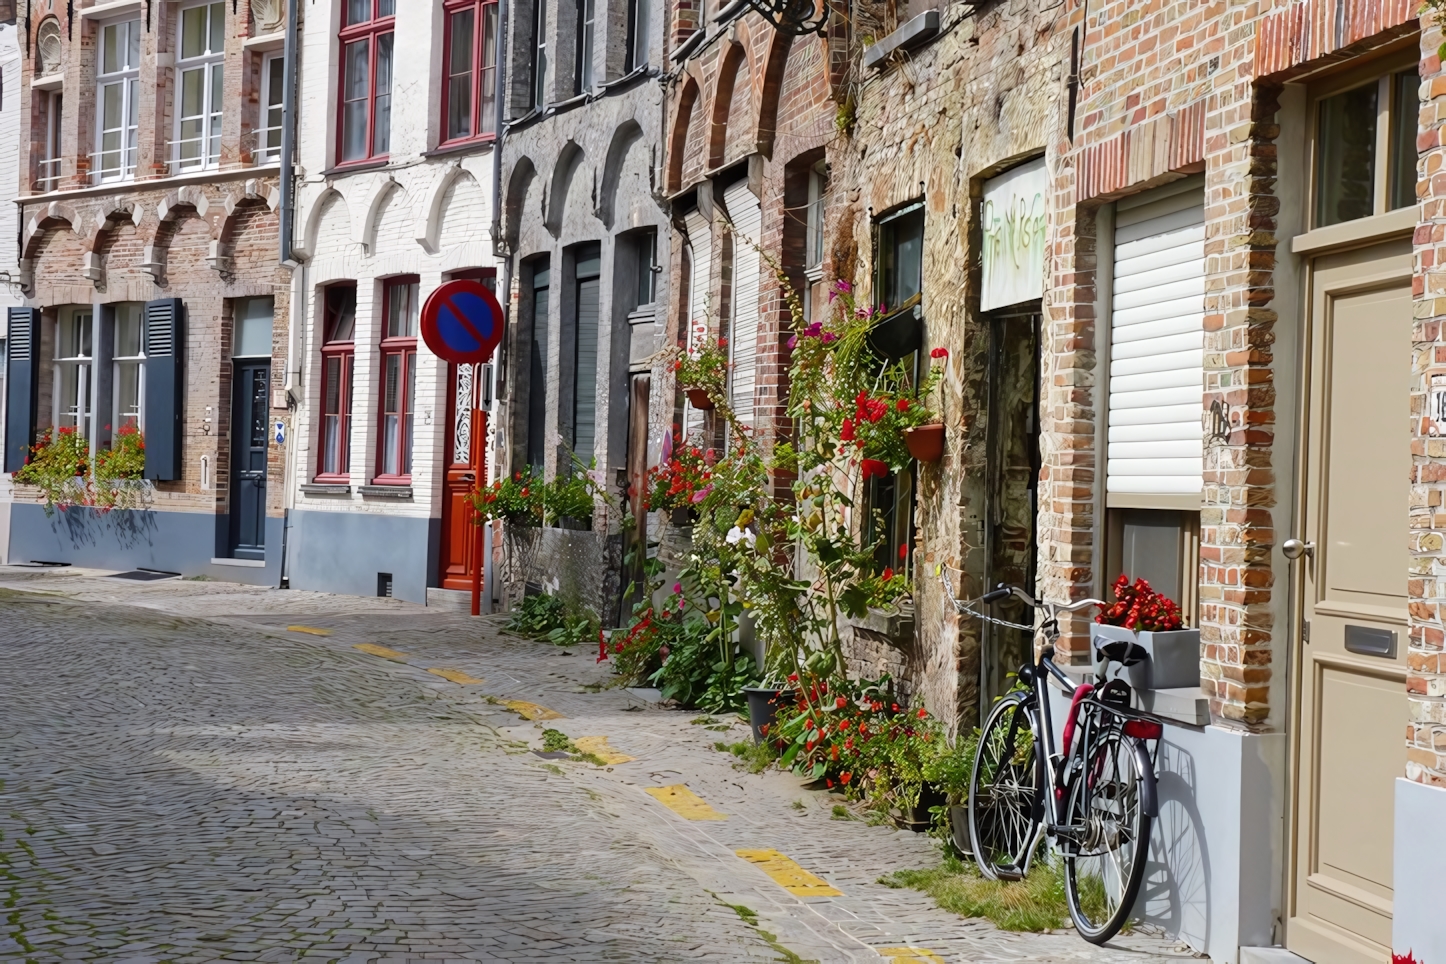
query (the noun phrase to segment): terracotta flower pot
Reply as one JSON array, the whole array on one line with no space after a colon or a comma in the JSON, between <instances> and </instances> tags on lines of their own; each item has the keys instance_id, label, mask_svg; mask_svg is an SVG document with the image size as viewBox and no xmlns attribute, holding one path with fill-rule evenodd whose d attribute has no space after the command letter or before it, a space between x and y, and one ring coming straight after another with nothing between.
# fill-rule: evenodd
<instances>
[{"instance_id":1,"label":"terracotta flower pot","mask_svg":"<svg viewBox=\"0 0 1446 964\"><path fill-rule=\"evenodd\" d=\"M920 462L937 462L942 458L944 442L944 427L942 423L935 423L907 429L905 433L905 441L912 456Z\"/></svg>"},{"instance_id":2,"label":"terracotta flower pot","mask_svg":"<svg viewBox=\"0 0 1446 964\"><path fill-rule=\"evenodd\" d=\"M684 390L689 402L694 409L701 411L708 411L714 409L714 404L712 400L704 389L696 388L690 388Z\"/></svg>"}]
</instances>

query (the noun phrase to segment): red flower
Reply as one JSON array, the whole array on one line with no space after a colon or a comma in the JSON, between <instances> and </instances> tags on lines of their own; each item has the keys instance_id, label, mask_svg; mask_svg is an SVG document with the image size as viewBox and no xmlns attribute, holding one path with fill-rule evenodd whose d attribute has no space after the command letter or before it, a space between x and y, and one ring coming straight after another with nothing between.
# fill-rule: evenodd
<instances>
[{"instance_id":1,"label":"red flower","mask_svg":"<svg viewBox=\"0 0 1446 964\"><path fill-rule=\"evenodd\" d=\"M1391 964L1423 964L1423 962L1418 961L1414 957L1412 949L1404 954L1400 954L1393 952L1391 958Z\"/></svg>"},{"instance_id":2,"label":"red flower","mask_svg":"<svg viewBox=\"0 0 1446 964\"><path fill-rule=\"evenodd\" d=\"M876 476L882 478L888 476L889 472L887 464L879 460L873 459L864 459L862 462L862 473L865 480Z\"/></svg>"},{"instance_id":3,"label":"red flower","mask_svg":"<svg viewBox=\"0 0 1446 964\"><path fill-rule=\"evenodd\" d=\"M845 771L840 776L840 780L844 785L848 785L851 781L852 775L850 771Z\"/></svg>"},{"instance_id":4,"label":"red flower","mask_svg":"<svg viewBox=\"0 0 1446 964\"><path fill-rule=\"evenodd\" d=\"M937 347L931 350L930 357L936 359L948 357L948 352L946 348L942 347Z\"/></svg>"},{"instance_id":5,"label":"red flower","mask_svg":"<svg viewBox=\"0 0 1446 964\"><path fill-rule=\"evenodd\" d=\"M841 709L846 707L848 704L848 700L843 697L836 697L836 707Z\"/></svg>"},{"instance_id":6,"label":"red flower","mask_svg":"<svg viewBox=\"0 0 1446 964\"><path fill-rule=\"evenodd\" d=\"M898 555L900 560L904 560L907 558L908 550L907 543L899 546L899 551Z\"/></svg>"},{"instance_id":7,"label":"red flower","mask_svg":"<svg viewBox=\"0 0 1446 964\"><path fill-rule=\"evenodd\" d=\"M922 719L920 720L927 718L928 714L926 709L920 708L917 712L917 718Z\"/></svg>"},{"instance_id":8,"label":"red flower","mask_svg":"<svg viewBox=\"0 0 1446 964\"><path fill-rule=\"evenodd\" d=\"M909 407L909 399L902 397L897 400L896 405L897 411L902 413L907 411Z\"/></svg>"},{"instance_id":9,"label":"red flower","mask_svg":"<svg viewBox=\"0 0 1446 964\"><path fill-rule=\"evenodd\" d=\"M886 567L882 574L882 578L886 581L891 580L894 576L894 570L890 567Z\"/></svg>"},{"instance_id":10,"label":"red flower","mask_svg":"<svg viewBox=\"0 0 1446 964\"><path fill-rule=\"evenodd\" d=\"M845 418L842 425L841 436L841 441L852 441L856 439L855 430L855 426L853 420L849 418Z\"/></svg>"}]
</instances>

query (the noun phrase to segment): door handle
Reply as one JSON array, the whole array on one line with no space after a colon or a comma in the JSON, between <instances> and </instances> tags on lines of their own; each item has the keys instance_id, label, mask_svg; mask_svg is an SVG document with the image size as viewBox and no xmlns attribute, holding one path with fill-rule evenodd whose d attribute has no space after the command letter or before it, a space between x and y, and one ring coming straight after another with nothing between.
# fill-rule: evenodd
<instances>
[{"instance_id":1,"label":"door handle","mask_svg":"<svg viewBox=\"0 0 1446 964\"><path fill-rule=\"evenodd\" d=\"M458 478L463 482L469 482L467 483L475 482L476 478L475 473L464 473Z\"/></svg>"},{"instance_id":2,"label":"door handle","mask_svg":"<svg viewBox=\"0 0 1446 964\"><path fill-rule=\"evenodd\" d=\"M1314 542L1307 542L1294 538L1289 538L1282 545L1282 552L1288 560L1294 561L1306 556L1313 559L1315 548Z\"/></svg>"}]
</instances>

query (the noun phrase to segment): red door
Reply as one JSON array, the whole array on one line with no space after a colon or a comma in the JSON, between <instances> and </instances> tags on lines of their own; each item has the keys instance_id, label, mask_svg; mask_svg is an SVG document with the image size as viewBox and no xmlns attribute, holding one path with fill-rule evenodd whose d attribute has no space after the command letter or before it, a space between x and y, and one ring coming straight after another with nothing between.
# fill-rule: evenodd
<instances>
[{"instance_id":1,"label":"red door","mask_svg":"<svg viewBox=\"0 0 1446 964\"><path fill-rule=\"evenodd\" d=\"M475 533L468 496L475 488L476 481L472 466L472 434L471 413L474 373L479 366L465 365L449 365L448 428L445 454L439 570L442 588L470 591L477 561L474 557ZM485 439L478 439L475 444L485 445Z\"/></svg>"}]
</instances>

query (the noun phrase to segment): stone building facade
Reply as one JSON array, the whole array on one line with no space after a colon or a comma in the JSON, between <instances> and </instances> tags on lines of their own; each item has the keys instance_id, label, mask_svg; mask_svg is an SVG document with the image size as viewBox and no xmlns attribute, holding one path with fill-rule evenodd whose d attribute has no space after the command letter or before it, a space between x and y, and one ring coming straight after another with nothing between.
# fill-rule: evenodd
<instances>
[{"instance_id":1,"label":"stone building facade","mask_svg":"<svg viewBox=\"0 0 1446 964\"><path fill-rule=\"evenodd\" d=\"M0 102L0 172L5 172L3 182L13 198L20 193L20 130L21 112L18 97ZM18 89L23 64L20 46L20 37L13 4L0 4L0 84L11 90ZM18 249L9 246L0 259L0 305L8 317L8 308L21 305L21 293L18 281ZM13 486L9 475L0 465L0 563L7 561ZM7 326L0 324L0 438L4 433L6 402L5 375ZM11 205L0 211L0 237L15 237L18 218L17 208Z\"/></svg>"},{"instance_id":2,"label":"stone building facade","mask_svg":"<svg viewBox=\"0 0 1446 964\"><path fill-rule=\"evenodd\" d=\"M650 455L655 462L661 427L671 415L673 396L659 360L672 289L666 269L672 244L662 185L666 4L643 0L584 3L527 0L511 8L506 36L508 126L501 157L502 202L497 240L512 321L496 417L506 434L502 459L512 472L528 468L548 478L588 471L603 492L589 526L542 528L529 572L514 572L516 593L529 581L594 610L608 626L618 620L631 571L624 572L624 557L647 538L645 521L624 529L625 507L642 520L638 493Z\"/></svg>"},{"instance_id":3,"label":"stone building facade","mask_svg":"<svg viewBox=\"0 0 1446 964\"><path fill-rule=\"evenodd\" d=\"M114 569L140 568L275 584L280 580L285 439L289 422L285 397L273 392L271 359L286 352L289 280L277 262L279 113L267 107L287 71L273 60L282 47L284 6L274 0L246 3L31 3L22 21L20 156L20 276L28 312L10 312L6 468L12 472L27 446L50 429L74 429L98 452L129 424L147 439L147 505L143 510L107 515L83 508L48 514L34 490L18 487L11 513L10 560L85 564Z\"/></svg>"},{"instance_id":4,"label":"stone building facade","mask_svg":"<svg viewBox=\"0 0 1446 964\"><path fill-rule=\"evenodd\" d=\"M339 592L438 602L469 588L477 559L466 496L472 487L470 411L475 383L483 383L479 401L490 401L492 367L452 366L433 355L418 335L419 312L433 290L449 279L470 278L496 284L491 240L497 77L498 6L495 2L416 4L379 0L308 4L299 82L297 261L291 289L297 305L297 333L285 382L298 404L289 475L292 485L287 561L290 586Z\"/></svg>"}]
</instances>

